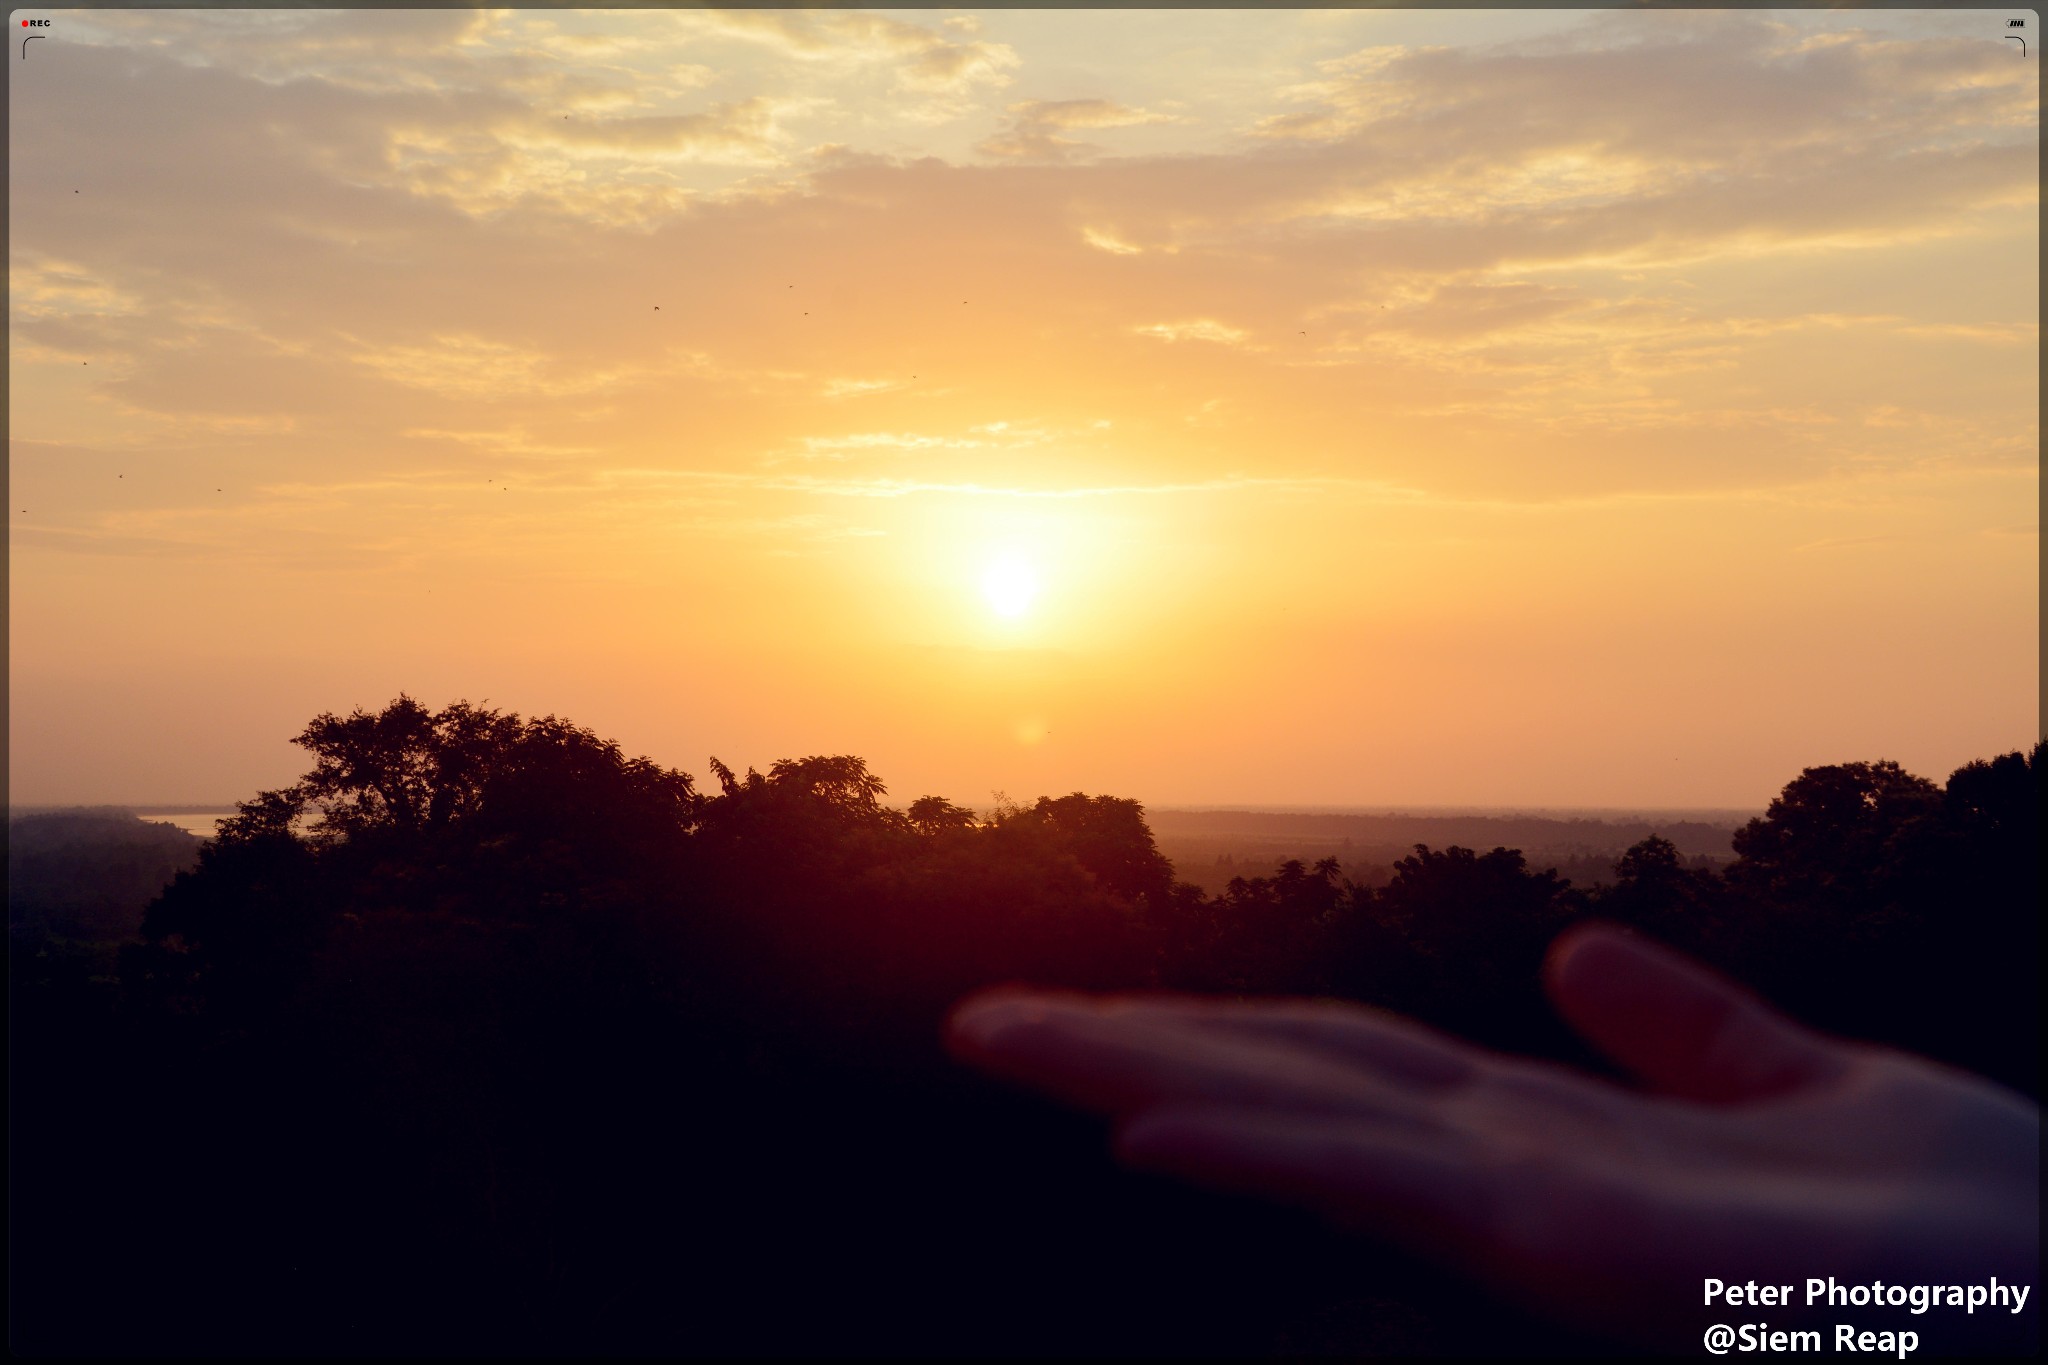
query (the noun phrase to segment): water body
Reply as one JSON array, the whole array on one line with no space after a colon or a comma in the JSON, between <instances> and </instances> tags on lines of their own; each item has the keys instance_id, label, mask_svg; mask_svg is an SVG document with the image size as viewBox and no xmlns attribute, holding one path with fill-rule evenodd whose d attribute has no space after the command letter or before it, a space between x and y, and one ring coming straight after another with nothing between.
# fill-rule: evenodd
<instances>
[{"instance_id":1,"label":"water body","mask_svg":"<svg viewBox=\"0 0 2048 1365\"><path fill-rule=\"evenodd\" d=\"M217 834L219 823L234 816L236 812L230 809L176 809L152 808L133 808L136 815L146 821L171 824L186 832L202 838L212 838Z\"/></svg>"}]
</instances>

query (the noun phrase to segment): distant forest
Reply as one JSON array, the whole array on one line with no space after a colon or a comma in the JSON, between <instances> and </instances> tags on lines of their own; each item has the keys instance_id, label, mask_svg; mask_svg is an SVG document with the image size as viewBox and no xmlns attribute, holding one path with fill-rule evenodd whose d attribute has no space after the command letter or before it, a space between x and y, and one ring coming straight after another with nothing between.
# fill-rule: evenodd
<instances>
[{"instance_id":1,"label":"distant forest","mask_svg":"<svg viewBox=\"0 0 2048 1365\"><path fill-rule=\"evenodd\" d=\"M1534 871L1551 870L1583 887L1613 882L1618 854L1653 835L1667 839L1689 867L1717 871L1733 861L1732 838L1741 820L1719 823L1682 818L1660 820L1481 814L1376 814L1164 809L1147 813L1158 849L1173 863L1177 875L1211 895L1223 892L1232 878L1267 875L1289 859L1311 864L1330 856L1338 859L1346 881L1376 889L1392 882L1396 864L1418 846L1515 847Z\"/></svg>"},{"instance_id":2,"label":"distant forest","mask_svg":"<svg viewBox=\"0 0 2048 1365\"><path fill-rule=\"evenodd\" d=\"M2040 747L1967 764L1938 784L1883 761L1809 768L1740 830L1649 830L1582 884L1510 847L1416 844L1389 860L1292 859L1200 885L1177 876L1136 801L1076 793L978 813L933 796L897 809L858 757L806 757L739 774L713 759L704 786L568 722L400 699L380 712L317 716L298 738L313 764L298 784L250 797L212 842L125 817L48 815L10 821L9 913L14 1095L14 1347L22 1352L550 1352L1002 1354L1488 1353L1578 1349L1553 1329L1471 1307L1470 1290L1294 1215L1122 1174L1103 1155L1100 1130L951 1066L937 1044L946 1009L989 984L1333 996L1375 1003L1502 1049L1594 1066L1540 1000L1536 965L1558 930L1586 915L1619 922L1699 956L1819 1027L1917 1050L2037 1095Z\"/></svg>"}]
</instances>

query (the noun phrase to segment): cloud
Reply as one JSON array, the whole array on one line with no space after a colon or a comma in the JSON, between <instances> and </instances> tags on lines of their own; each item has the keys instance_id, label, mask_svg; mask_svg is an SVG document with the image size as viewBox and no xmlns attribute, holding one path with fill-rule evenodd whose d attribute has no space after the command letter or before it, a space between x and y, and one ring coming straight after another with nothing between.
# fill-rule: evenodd
<instances>
[{"instance_id":1,"label":"cloud","mask_svg":"<svg viewBox=\"0 0 2048 1365\"><path fill-rule=\"evenodd\" d=\"M2023 131L2033 119L2036 76L2021 64L2001 60L2000 45L1969 38L1890 41L1851 31L1817 37L1770 15L1699 13L1632 22L1607 14L1592 17L1576 32L1517 47L1368 48L1321 65L1324 78L1286 93L1311 107L1263 129L1267 135L1315 141L1348 141L1383 151L1398 151L1419 125L1435 124L1432 140L1464 152L1494 148L1518 161L1533 150L1576 145L1722 167L1820 152L1832 156L1846 143L1924 142L1987 126Z\"/></svg>"},{"instance_id":2,"label":"cloud","mask_svg":"<svg viewBox=\"0 0 2048 1365\"><path fill-rule=\"evenodd\" d=\"M971 425L966 435L938 434L919 432L867 432L828 436L806 436L799 438L806 458L842 459L868 452L888 452L898 454L1000 450L1014 451L1047 443L1063 434L1054 429L1002 420Z\"/></svg>"},{"instance_id":3,"label":"cloud","mask_svg":"<svg viewBox=\"0 0 2048 1365\"><path fill-rule=\"evenodd\" d=\"M1987 323L1914 323L1902 318L1885 318L1901 335L1940 340L1961 340L1994 346L2039 346L2039 324L2035 322Z\"/></svg>"},{"instance_id":4,"label":"cloud","mask_svg":"<svg viewBox=\"0 0 2048 1365\"><path fill-rule=\"evenodd\" d=\"M833 497L895 499L925 496L1064 501L1135 497L1144 498L1263 491L1288 494L1346 491L1368 499L1394 504L1410 504L1427 500L1427 494L1379 480L1333 477L1303 477L1231 475L1199 480L1097 484L1081 483L1047 487L906 478L829 478L806 475L767 475L717 471L642 469L614 469L601 476L605 483L625 487L685 484Z\"/></svg>"},{"instance_id":5,"label":"cloud","mask_svg":"<svg viewBox=\"0 0 2048 1365\"><path fill-rule=\"evenodd\" d=\"M903 381L894 379L864 379L845 377L836 377L827 380L820 392L823 397L834 399L861 397L894 391L904 387Z\"/></svg>"},{"instance_id":6,"label":"cloud","mask_svg":"<svg viewBox=\"0 0 2048 1365\"><path fill-rule=\"evenodd\" d=\"M976 438L912 433L869 432L827 437L807 436L800 439L806 456L817 458L842 459L853 454L879 450L903 453L920 451L981 449L990 443Z\"/></svg>"},{"instance_id":7,"label":"cloud","mask_svg":"<svg viewBox=\"0 0 2048 1365\"><path fill-rule=\"evenodd\" d=\"M1236 345L1245 341L1249 334L1243 330L1206 317L1183 322L1151 324L1133 327L1133 332L1171 342L1195 340L1227 345Z\"/></svg>"},{"instance_id":8,"label":"cloud","mask_svg":"<svg viewBox=\"0 0 2048 1365\"><path fill-rule=\"evenodd\" d=\"M66 117L89 165L106 161L105 124L150 114L199 137L224 135L242 163L288 148L296 176L313 172L356 187L389 188L484 219L525 207L629 226L686 211L695 198L750 172L794 166L799 148L785 124L826 102L803 90L750 90L729 99L707 98L698 90L716 75L710 67L680 60L684 38L650 23L637 34L564 31L590 17L449 12L415 26L403 15L385 32L384 16L295 16L272 23L158 12L93 16L86 43L68 57L84 89L114 78L122 98L82 120Z\"/></svg>"},{"instance_id":9,"label":"cloud","mask_svg":"<svg viewBox=\"0 0 2048 1365\"><path fill-rule=\"evenodd\" d=\"M769 164L780 160L778 145L785 140L777 126L777 115L785 107L777 101L759 96L685 115L566 118L558 120L538 115L516 121L499 132L500 140L513 145L559 148L573 153L636 158L666 157L732 164Z\"/></svg>"},{"instance_id":10,"label":"cloud","mask_svg":"<svg viewBox=\"0 0 2048 1365\"><path fill-rule=\"evenodd\" d=\"M1114 233L1093 227L1083 227L1082 238L1089 245L1099 250L1115 255L1136 255L1143 254L1144 248L1125 241L1118 237Z\"/></svg>"},{"instance_id":11,"label":"cloud","mask_svg":"<svg viewBox=\"0 0 2048 1365\"><path fill-rule=\"evenodd\" d=\"M970 30L959 40L924 26L878 15L851 11L748 10L697 10L673 12L671 21L684 32L713 34L755 42L797 60L843 68L881 66L891 70L899 90L925 95L959 95L983 85L1003 85L1020 60L1008 45L974 39ZM941 23L959 34L961 26Z\"/></svg>"},{"instance_id":12,"label":"cloud","mask_svg":"<svg viewBox=\"0 0 2048 1365\"><path fill-rule=\"evenodd\" d=\"M1323 65L1324 79L1283 93L1307 108L1272 117L1253 131L1268 141L1292 144L1293 154L1246 181L1234 203L1236 218L1352 226L1405 263L1425 268L1453 257L1509 267L1703 258L1818 242L1867 246L1897 241L1972 206L2033 202L2037 84L2032 67L1999 61L1995 45L1963 40L1883 41L1851 34L1819 46L1794 27L1752 15L1664 16L1644 23L1603 14L1572 37L1514 48L1369 48ZM1404 239L1423 226L1439 236L1430 249Z\"/></svg>"},{"instance_id":13,"label":"cloud","mask_svg":"<svg viewBox=\"0 0 2048 1365\"><path fill-rule=\"evenodd\" d=\"M17 259L9 264L9 316L16 321L72 320L135 315L142 311L142 301L84 265L34 251L16 251Z\"/></svg>"},{"instance_id":14,"label":"cloud","mask_svg":"<svg viewBox=\"0 0 2048 1365\"><path fill-rule=\"evenodd\" d=\"M620 384L645 372L635 369L583 366L574 374L547 352L469 334L436 335L425 344L366 343L348 337L359 349L350 359L388 381L460 400L489 401L520 395L560 397L586 394Z\"/></svg>"},{"instance_id":15,"label":"cloud","mask_svg":"<svg viewBox=\"0 0 2048 1365\"><path fill-rule=\"evenodd\" d=\"M1875 545L1890 545L1905 541L1908 537L1892 534L1873 534L1861 536L1828 538L1792 546L1793 552L1798 553L1844 549Z\"/></svg>"},{"instance_id":16,"label":"cloud","mask_svg":"<svg viewBox=\"0 0 2048 1365\"><path fill-rule=\"evenodd\" d=\"M600 447L559 445L537 440L525 426L517 425L496 430L448 430L429 428L411 428L401 433L404 437L423 440L449 441L490 455L532 459L584 458L602 454Z\"/></svg>"},{"instance_id":17,"label":"cloud","mask_svg":"<svg viewBox=\"0 0 2048 1365\"><path fill-rule=\"evenodd\" d=\"M1159 116L1115 99L1012 102L1008 132L1049 141L986 165L958 128L951 161L901 137L904 55L964 40L955 30L780 11L604 19L600 61L544 50L575 16L519 14L431 30L418 62L475 63L445 90L302 73L270 84L228 59L271 40L253 18L220 18L223 48L206 62L171 55L207 26L184 12L148 11L125 45L80 48L63 84L37 93L41 131L15 148L17 363L92 362L82 411L169 439L290 434L294 458L332 462L432 447L577 452L747 468L766 457L847 459L885 446L813 444L881 435L997 443L976 417L1025 407L1066 433L1114 418L1116 439L1049 443L1033 462L1117 460L1118 477L1227 469L1255 412L1292 468L1351 469L1442 492L1494 486L1532 497L1573 490L1771 483L1894 460L2016 457L2029 429L2002 406L1967 414L1935 396L1940 375L1966 362L1989 391L2038 349L2038 326L1977 300L1951 310L1910 299L1909 249L2031 231L2038 149L2008 114L2035 86L1960 44L1853 40L1822 48L1760 16L1603 15L1639 37L1502 48L1368 50L1272 101L1327 120L1316 135L1226 137L1204 149L1091 162L1076 138ZM629 59L711 66L735 50L773 61L759 81L646 98ZM1738 273L1777 256L1784 285L1741 298L1676 279L1675 260ZM343 73L348 32L276 26ZM832 155L803 151L818 120L846 143ZM1180 415L1208 398L1221 404L1198 432ZM1867 390L1877 365L1900 375L1881 396ZM1731 91L1769 113L1723 111Z\"/></svg>"},{"instance_id":18,"label":"cloud","mask_svg":"<svg viewBox=\"0 0 2048 1365\"><path fill-rule=\"evenodd\" d=\"M1173 121L1170 115L1127 108L1107 99L1078 99L1058 101L1026 101L1008 106L1009 126L976 146L983 154L1003 159L1054 162L1064 161L1101 151L1100 147L1060 135L1075 129L1112 128Z\"/></svg>"}]
</instances>

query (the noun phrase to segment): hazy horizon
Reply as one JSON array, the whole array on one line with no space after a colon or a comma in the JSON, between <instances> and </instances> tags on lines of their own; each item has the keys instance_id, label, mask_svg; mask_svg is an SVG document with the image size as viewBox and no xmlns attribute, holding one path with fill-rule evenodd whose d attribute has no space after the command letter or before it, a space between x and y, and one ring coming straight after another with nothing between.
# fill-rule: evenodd
<instances>
[{"instance_id":1,"label":"hazy horizon","mask_svg":"<svg viewBox=\"0 0 2048 1365\"><path fill-rule=\"evenodd\" d=\"M1093 792L1184 810L1757 812L1804 767L1889 758L1930 779L2039 739L2038 70L1989 11L23 11L52 21L10 73L10 802L179 806L180 792L241 800L306 769L290 740L316 713L459 700L570 720L694 777L812 754L858 754L900 802Z\"/></svg>"},{"instance_id":2,"label":"hazy horizon","mask_svg":"<svg viewBox=\"0 0 2048 1365\"><path fill-rule=\"evenodd\" d=\"M1198 806L1140 802L1159 847L1180 870L1192 876L1216 858L1214 850L1226 847L1255 856L1281 845L1298 845L1296 856L1341 837L1347 864L1393 845L1406 849L1419 836L1424 842L1489 846L1494 839L1526 848L1533 843L1527 831L1514 829L1521 822L1550 822L1574 831L1574 842L1606 832L1616 852L1636 838L1629 828L1646 824L1682 839L1702 827L1735 831L1763 810L1395 806L1388 807ZM123 813L145 822L168 823L198 838L212 838L220 821L234 816L235 802L181 803L114 803L90 806L9 804L9 821L56 816L109 816ZM1323 823L1333 818L1352 821L1382 821L1396 828L1325 828ZM1499 821L1502 830L1476 832L1457 826L1473 820ZM969 805L979 818L994 819L998 808L994 802ZM1217 827L1215 818L1244 816L1254 824ZM1351 852L1352 836L1378 841ZM884 799L885 807L903 811L909 802ZM1399 826L1417 822L1433 827L1422 833ZM1267 822L1297 820L1302 824L1275 829Z\"/></svg>"},{"instance_id":3,"label":"hazy horizon","mask_svg":"<svg viewBox=\"0 0 2048 1365\"><path fill-rule=\"evenodd\" d=\"M1268 805L1239 803L1197 804L1135 798L1149 811L1169 813L1228 813L1375 816L1579 817L1619 819L1629 817L1747 819L1763 811L1720 807L1641 808L1631 807L1384 805L1358 806ZM128 811L143 817L172 814L232 813L238 801L227 801L54 803L9 801L9 813L27 813L104 810ZM889 809L907 809L908 802L885 798L882 804ZM970 803L970 808L982 811L993 809L993 802Z\"/></svg>"}]
</instances>

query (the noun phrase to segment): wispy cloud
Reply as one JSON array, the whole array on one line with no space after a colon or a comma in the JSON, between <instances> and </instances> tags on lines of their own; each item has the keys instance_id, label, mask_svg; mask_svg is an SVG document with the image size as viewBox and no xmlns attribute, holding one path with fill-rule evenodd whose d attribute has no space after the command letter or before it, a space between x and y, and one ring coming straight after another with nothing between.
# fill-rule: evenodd
<instances>
[{"instance_id":1,"label":"wispy cloud","mask_svg":"<svg viewBox=\"0 0 2048 1365\"><path fill-rule=\"evenodd\" d=\"M1006 534L1069 555L1113 670L1215 686L1214 706L1175 712L1180 733L1229 734L1277 679L1335 678L1426 713L1463 678L1512 679L1520 702L1612 695L1602 670L1463 654L1408 700L1415 653L1385 645L1404 611L1450 638L1599 640L1614 619L1687 637L1654 691L1672 713L1722 716L1726 677L1824 675L1775 649L1828 608L1872 629L1942 640L1956 678L2020 678L2037 585L2017 576L2038 532L2038 67L1969 34L1961 14L1892 12L79 11L61 78L18 88L10 186L17 659L348 649L381 668L433 657L461 634L574 640L551 653L615 675L673 678L693 667L668 639L736 661L704 714L756 706L764 674L743 660L834 629L856 642L968 628L940 599ZM1984 716L1977 692L1938 706L1863 675L1830 677L1875 714ZM1325 744L1278 722L1243 771ZM1225 661L1139 639L1268 639ZM1351 736L1344 772L1383 771L1377 735ZM1384 668L1332 660L1330 640L1373 641ZM306 595L335 605L326 638L306 637ZM1696 640L1734 642L1711 680L1697 668ZM1426 776L1464 741L1433 729Z\"/></svg>"},{"instance_id":2,"label":"wispy cloud","mask_svg":"<svg viewBox=\"0 0 2048 1365\"><path fill-rule=\"evenodd\" d=\"M932 95L955 95L982 85L1002 85L1019 62L1015 52L1005 44L980 40L953 27L948 31L883 16L850 11L732 10L675 11L670 18L677 29L687 33L708 33L755 42L802 61L829 66L854 67L882 66L891 71L900 90Z\"/></svg>"},{"instance_id":3,"label":"wispy cloud","mask_svg":"<svg viewBox=\"0 0 2048 1365\"><path fill-rule=\"evenodd\" d=\"M1170 342L1193 340L1235 346L1245 342L1250 334L1244 330L1207 317L1180 322L1147 324L1133 327L1132 331L1139 335L1151 337Z\"/></svg>"},{"instance_id":4,"label":"wispy cloud","mask_svg":"<svg viewBox=\"0 0 2048 1365\"><path fill-rule=\"evenodd\" d=\"M1107 99L1077 99L1054 101L1025 101L1008 106L1008 122L1001 131L980 143L977 149L985 155L1006 159L1051 162L1065 161L1100 152L1099 146L1064 135L1075 130L1105 129L1174 121L1171 115L1126 107Z\"/></svg>"}]
</instances>

